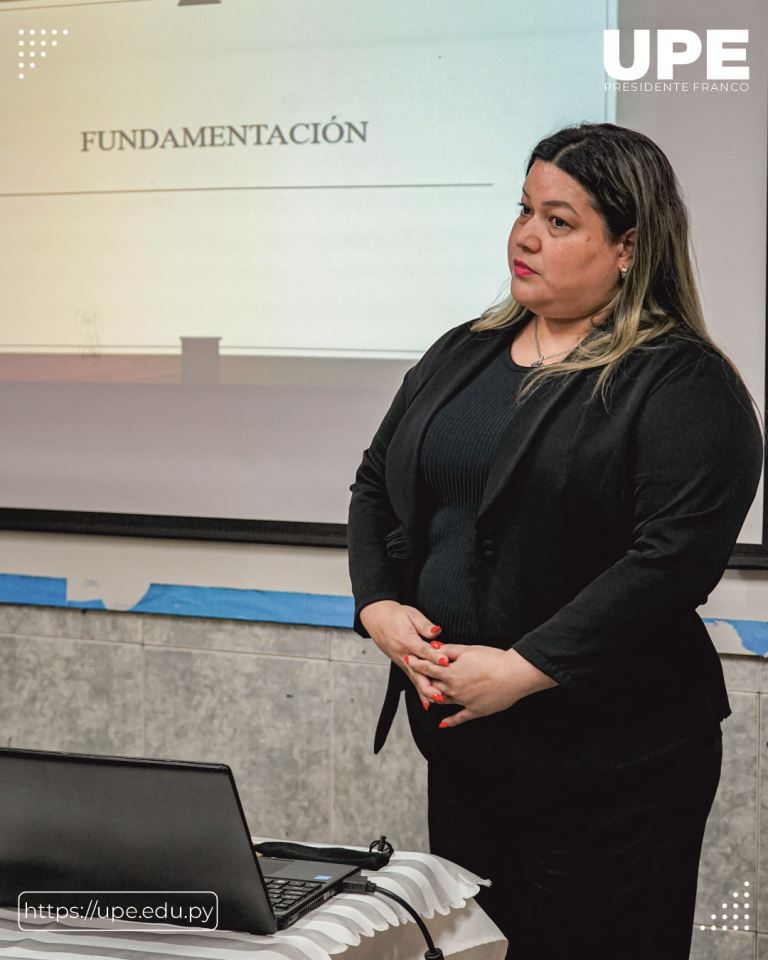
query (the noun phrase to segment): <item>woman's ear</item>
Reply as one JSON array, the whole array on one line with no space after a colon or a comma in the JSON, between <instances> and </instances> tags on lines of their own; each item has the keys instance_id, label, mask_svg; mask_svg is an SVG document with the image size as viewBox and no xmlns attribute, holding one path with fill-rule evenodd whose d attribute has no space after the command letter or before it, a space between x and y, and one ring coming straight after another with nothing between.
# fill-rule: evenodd
<instances>
[{"instance_id":1,"label":"woman's ear","mask_svg":"<svg viewBox=\"0 0 768 960\"><path fill-rule=\"evenodd\" d=\"M635 246L636 228L632 227L623 234L620 240L619 255L620 262L619 266L630 267L634 256Z\"/></svg>"}]
</instances>

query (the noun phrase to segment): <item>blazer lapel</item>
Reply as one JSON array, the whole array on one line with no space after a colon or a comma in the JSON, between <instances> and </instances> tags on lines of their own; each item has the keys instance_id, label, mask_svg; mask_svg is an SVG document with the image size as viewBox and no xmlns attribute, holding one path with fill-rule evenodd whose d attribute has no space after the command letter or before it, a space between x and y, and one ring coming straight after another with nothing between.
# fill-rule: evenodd
<instances>
[{"instance_id":1,"label":"blazer lapel","mask_svg":"<svg viewBox=\"0 0 768 960\"><path fill-rule=\"evenodd\" d=\"M391 441L387 457L387 490L391 504L403 527L406 537L410 539L416 524L418 500L414 493L419 487L419 461L422 440L433 415L502 350L508 348L517 324L503 329L475 334L441 365L426 381L410 404Z\"/></svg>"}]
</instances>

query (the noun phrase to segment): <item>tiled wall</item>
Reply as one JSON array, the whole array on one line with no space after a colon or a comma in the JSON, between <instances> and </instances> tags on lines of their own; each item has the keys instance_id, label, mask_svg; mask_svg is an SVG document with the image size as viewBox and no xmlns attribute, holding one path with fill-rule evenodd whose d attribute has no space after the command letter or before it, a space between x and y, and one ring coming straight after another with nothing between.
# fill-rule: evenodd
<instances>
[{"instance_id":1,"label":"tiled wall","mask_svg":"<svg viewBox=\"0 0 768 960\"><path fill-rule=\"evenodd\" d=\"M386 678L387 663L374 646L346 630L35 607L0 606L0 739L5 745L226 762L233 768L251 829L262 836L364 844L385 832L399 849L426 849L425 766L411 741L402 709L387 748L375 758L371 749L372 734ZM724 762L719 790L708 824L701 864L692 956L699 960L768 960L768 764L764 763L768 718L768 664L752 657L722 656L733 714L724 724ZM757 900L757 910L731 906ZM728 913L728 931L721 931L723 913Z\"/></svg>"},{"instance_id":2,"label":"tiled wall","mask_svg":"<svg viewBox=\"0 0 768 960\"><path fill-rule=\"evenodd\" d=\"M263 836L365 844L385 832L400 849L427 848L425 818L426 772L422 760L412 743L403 711L387 750L376 758L372 753L373 730L389 667L377 649L348 630L50 608L0 605L0 742L11 746L226 762L232 767L252 832Z\"/></svg>"}]
</instances>

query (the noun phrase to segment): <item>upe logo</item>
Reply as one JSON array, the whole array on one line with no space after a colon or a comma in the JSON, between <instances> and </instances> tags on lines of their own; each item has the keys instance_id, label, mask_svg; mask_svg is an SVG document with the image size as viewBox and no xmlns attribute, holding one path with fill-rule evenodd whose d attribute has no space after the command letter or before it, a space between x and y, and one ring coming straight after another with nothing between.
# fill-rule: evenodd
<instances>
[{"instance_id":1,"label":"upe logo","mask_svg":"<svg viewBox=\"0 0 768 960\"><path fill-rule=\"evenodd\" d=\"M727 62L746 61L746 47L749 37L748 29L712 29L706 31L706 63L708 80L749 80L749 66L728 66ZM674 80L674 67L694 63L702 53L702 40L696 32L683 29L658 29L656 35L657 80ZM618 80L630 81L645 77L650 67L651 53L651 31L646 29L633 30L633 59L631 65L626 67L621 64L619 44L620 30L607 28L604 32L604 66L608 75ZM727 44L742 44L742 46L724 46Z\"/></svg>"}]
</instances>

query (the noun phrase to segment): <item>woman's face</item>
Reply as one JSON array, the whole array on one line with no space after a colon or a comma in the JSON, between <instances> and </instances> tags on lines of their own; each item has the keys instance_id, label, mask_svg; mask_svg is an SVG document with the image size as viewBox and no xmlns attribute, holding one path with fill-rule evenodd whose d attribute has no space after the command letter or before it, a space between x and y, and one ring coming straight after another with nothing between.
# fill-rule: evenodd
<instances>
[{"instance_id":1,"label":"woman's face","mask_svg":"<svg viewBox=\"0 0 768 960\"><path fill-rule=\"evenodd\" d=\"M513 226L508 243L508 260L511 273L511 294L520 303L539 315L548 318L578 319L592 316L610 300L619 285L620 267L630 265L635 229L630 229L617 243L607 240L603 218L589 203L585 191L579 183L552 163L536 160L527 175L522 192L520 214Z\"/></svg>"}]
</instances>

